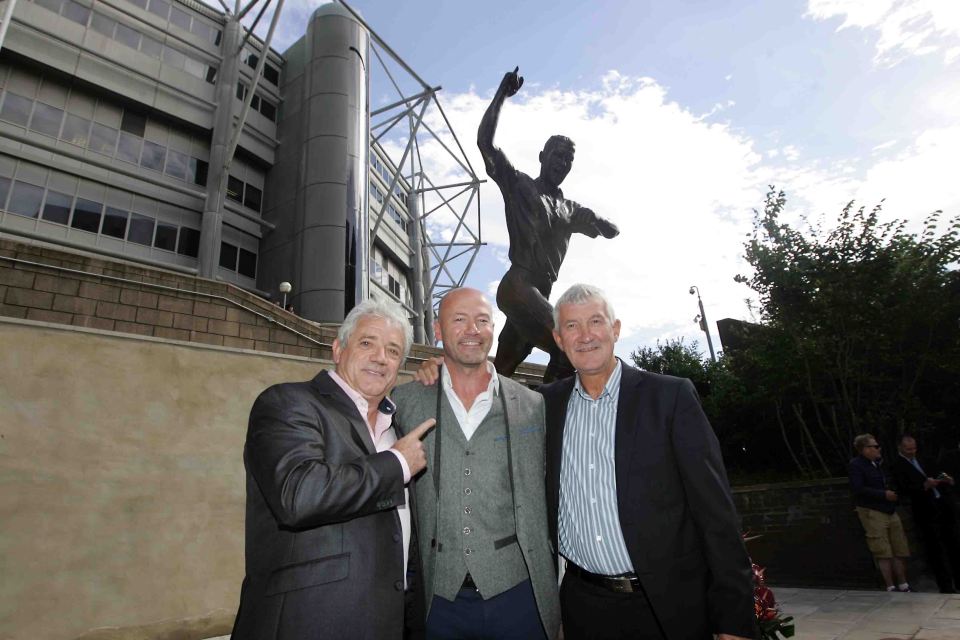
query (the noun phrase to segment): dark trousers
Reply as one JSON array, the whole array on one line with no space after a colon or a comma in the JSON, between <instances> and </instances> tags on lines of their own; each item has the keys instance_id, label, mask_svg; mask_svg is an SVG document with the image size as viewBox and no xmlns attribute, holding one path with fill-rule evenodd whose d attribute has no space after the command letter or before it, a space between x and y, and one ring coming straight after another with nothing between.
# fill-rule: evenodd
<instances>
[{"instance_id":1,"label":"dark trousers","mask_svg":"<svg viewBox=\"0 0 960 640\"><path fill-rule=\"evenodd\" d=\"M616 639L645 640L663 640L665 637L644 592L618 593L584 581L572 572L567 572L564 576L560 591L562 621L565 640L612 640Z\"/></svg>"},{"instance_id":2,"label":"dark trousers","mask_svg":"<svg viewBox=\"0 0 960 640\"><path fill-rule=\"evenodd\" d=\"M546 640L546 635L542 625L530 581L527 580L493 598L485 599L474 588L462 588L453 602L438 596L433 597L427 623L426 636L428 640Z\"/></svg>"}]
</instances>

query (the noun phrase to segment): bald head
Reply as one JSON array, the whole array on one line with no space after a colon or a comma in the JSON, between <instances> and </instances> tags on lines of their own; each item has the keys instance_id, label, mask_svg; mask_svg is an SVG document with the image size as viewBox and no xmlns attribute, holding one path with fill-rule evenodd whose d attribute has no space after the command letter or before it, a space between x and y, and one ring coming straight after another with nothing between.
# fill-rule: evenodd
<instances>
[{"instance_id":1,"label":"bald head","mask_svg":"<svg viewBox=\"0 0 960 640\"><path fill-rule=\"evenodd\" d=\"M434 326L436 339L442 341L446 361L451 370L459 366L467 368L485 366L489 352L492 346L493 332L492 306L482 292L471 288L457 288L448 292L441 300L437 320Z\"/></svg>"}]
</instances>

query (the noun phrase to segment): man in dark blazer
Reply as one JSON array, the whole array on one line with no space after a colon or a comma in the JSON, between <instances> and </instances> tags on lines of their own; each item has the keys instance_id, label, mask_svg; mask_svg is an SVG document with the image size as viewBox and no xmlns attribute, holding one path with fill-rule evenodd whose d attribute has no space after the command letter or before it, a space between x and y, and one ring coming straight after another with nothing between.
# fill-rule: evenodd
<instances>
[{"instance_id":1,"label":"man in dark blazer","mask_svg":"<svg viewBox=\"0 0 960 640\"><path fill-rule=\"evenodd\" d=\"M232 639L237 640L311 640L323 638L403 639L405 608L416 609L415 571L405 572L409 544L411 569L416 567L416 544L410 544L412 529L404 484L426 466L420 439L433 423L429 420L398 440L390 422L395 407L387 397L412 341L412 331L404 311L394 304L364 301L348 314L333 345L334 372L322 372L311 381L273 385L258 397L251 411L244 454L246 473L246 573ZM411 610L407 618L416 623L422 620L422 611Z\"/></svg>"},{"instance_id":2,"label":"man in dark blazer","mask_svg":"<svg viewBox=\"0 0 960 640\"><path fill-rule=\"evenodd\" d=\"M952 492L955 480L947 474L940 474L930 461L925 460L921 463L917 456L917 442L911 435L903 435L900 441L898 455L893 458L892 471L900 496L909 498L915 525L920 535L930 567L934 572L940 593L956 593L960 586L960 541Z\"/></svg>"},{"instance_id":3,"label":"man in dark blazer","mask_svg":"<svg viewBox=\"0 0 960 640\"><path fill-rule=\"evenodd\" d=\"M567 562L560 595L565 638L657 638L679 640L754 638L758 635L754 611L751 573L717 440L689 380L639 371L617 360L613 352L621 325L601 290L588 285L574 285L556 302L554 338L577 369L578 375L540 388L546 402L547 442L547 504L552 540Z\"/></svg>"}]
</instances>

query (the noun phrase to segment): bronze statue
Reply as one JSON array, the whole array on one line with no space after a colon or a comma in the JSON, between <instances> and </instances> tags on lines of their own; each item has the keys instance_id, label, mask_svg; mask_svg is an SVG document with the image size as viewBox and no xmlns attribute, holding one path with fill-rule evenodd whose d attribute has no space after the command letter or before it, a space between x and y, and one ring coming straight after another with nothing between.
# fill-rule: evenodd
<instances>
[{"instance_id":1,"label":"bronze statue","mask_svg":"<svg viewBox=\"0 0 960 640\"><path fill-rule=\"evenodd\" d=\"M559 186L570 171L575 153L574 142L566 136L554 135L548 139L539 155L540 175L535 179L516 169L493 141L504 100L518 92L524 82L517 69L506 73L478 128L478 145L484 160L487 174L497 183L502 193L510 243L509 252L511 266L500 282L496 299L499 308L507 317L505 325L499 335L495 366L500 374L510 376L536 346L548 353L550 359L544 378L545 383L572 375L575 370L552 338L553 320L549 297L568 247L571 234L575 232L594 238L600 235L611 239L620 233L614 224L575 202L565 198Z\"/></svg>"}]
</instances>

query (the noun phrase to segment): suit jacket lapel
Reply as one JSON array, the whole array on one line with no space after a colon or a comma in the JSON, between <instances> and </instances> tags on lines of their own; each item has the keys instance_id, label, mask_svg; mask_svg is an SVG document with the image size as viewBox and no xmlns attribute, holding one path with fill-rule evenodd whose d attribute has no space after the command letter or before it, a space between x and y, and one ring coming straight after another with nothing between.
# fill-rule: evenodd
<instances>
[{"instance_id":1,"label":"suit jacket lapel","mask_svg":"<svg viewBox=\"0 0 960 640\"><path fill-rule=\"evenodd\" d=\"M547 450L547 467L550 475L547 479L551 500L557 502L559 495L560 470L562 455L562 448L566 417L570 395L573 391L576 378L572 377L556 382L556 391L545 395L546 402Z\"/></svg>"},{"instance_id":2,"label":"suit jacket lapel","mask_svg":"<svg viewBox=\"0 0 960 640\"><path fill-rule=\"evenodd\" d=\"M634 440L639 430L636 423L640 419L641 389L642 375L640 371L623 363L617 408L615 432L615 473L619 497L625 495L630 462L632 458Z\"/></svg>"},{"instance_id":3,"label":"suit jacket lapel","mask_svg":"<svg viewBox=\"0 0 960 640\"><path fill-rule=\"evenodd\" d=\"M320 395L328 397L340 408L342 414L350 424L351 429L342 435L351 439L363 450L370 454L377 453L367 425L354 403L330 377L328 372L322 371L312 380ZM341 425L334 425L342 430Z\"/></svg>"}]
</instances>

